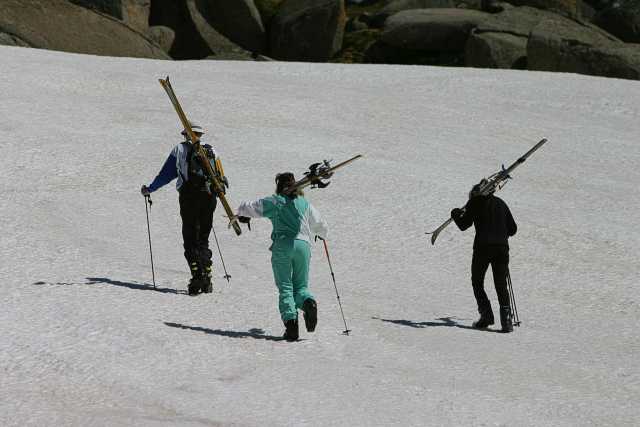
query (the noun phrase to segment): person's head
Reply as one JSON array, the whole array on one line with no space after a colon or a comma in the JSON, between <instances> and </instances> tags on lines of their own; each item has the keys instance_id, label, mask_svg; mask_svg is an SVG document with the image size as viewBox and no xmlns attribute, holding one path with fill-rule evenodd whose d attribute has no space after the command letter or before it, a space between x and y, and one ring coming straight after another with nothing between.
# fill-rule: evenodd
<instances>
[{"instance_id":1,"label":"person's head","mask_svg":"<svg viewBox=\"0 0 640 427\"><path fill-rule=\"evenodd\" d=\"M190 123L192 131L193 131L195 135L199 138L201 138L204 133L205 133L203 128L199 125L194 123ZM186 129L185 129L180 133L186 138L188 138L188 133Z\"/></svg>"},{"instance_id":2,"label":"person's head","mask_svg":"<svg viewBox=\"0 0 640 427\"><path fill-rule=\"evenodd\" d=\"M281 173L278 173L275 178L276 188L276 194L292 196L289 194L285 194L284 191L287 187L289 187L295 183L295 178L293 173L289 172L285 172Z\"/></svg>"},{"instance_id":3,"label":"person's head","mask_svg":"<svg viewBox=\"0 0 640 427\"><path fill-rule=\"evenodd\" d=\"M481 191L482 189L488 182L487 180L483 178L479 183L474 185L471 189L469 193L469 199L480 196L482 195Z\"/></svg>"}]
</instances>

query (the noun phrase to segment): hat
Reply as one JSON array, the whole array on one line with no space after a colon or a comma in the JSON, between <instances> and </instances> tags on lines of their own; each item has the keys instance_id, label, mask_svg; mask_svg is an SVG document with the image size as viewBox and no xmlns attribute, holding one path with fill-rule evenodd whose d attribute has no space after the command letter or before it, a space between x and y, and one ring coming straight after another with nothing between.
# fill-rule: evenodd
<instances>
[{"instance_id":1,"label":"hat","mask_svg":"<svg viewBox=\"0 0 640 427\"><path fill-rule=\"evenodd\" d=\"M203 134L205 133L203 128L200 125L193 123L190 122L190 126L192 131L195 133ZM181 133L182 135L186 137L188 133L186 129L184 129Z\"/></svg>"}]
</instances>

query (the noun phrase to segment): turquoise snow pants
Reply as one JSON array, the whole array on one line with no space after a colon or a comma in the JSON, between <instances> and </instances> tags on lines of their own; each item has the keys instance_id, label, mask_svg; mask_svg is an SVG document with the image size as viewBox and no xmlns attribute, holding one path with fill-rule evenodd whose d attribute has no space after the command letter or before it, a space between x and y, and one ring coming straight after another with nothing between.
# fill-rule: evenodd
<instances>
[{"instance_id":1,"label":"turquoise snow pants","mask_svg":"<svg viewBox=\"0 0 640 427\"><path fill-rule=\"evenodd\" d=\"M305 241L287 238L283 238L275 240L271 248L272 252L271 262L275 281L279 291L279 308L281 319L285 322L288 320L297 318L297 309L301 308L304 301L308 298L313 298L308 289L309 267L311 252L309 243Z\"/></svg>"}]
</instances>

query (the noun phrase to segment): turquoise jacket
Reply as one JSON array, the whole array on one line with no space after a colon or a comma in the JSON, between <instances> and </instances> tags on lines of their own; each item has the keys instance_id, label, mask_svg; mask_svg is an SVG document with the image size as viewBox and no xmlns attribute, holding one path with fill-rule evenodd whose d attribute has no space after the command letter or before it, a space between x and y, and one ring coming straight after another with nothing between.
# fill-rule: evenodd
<instances>
[{"instance_id":1,"label":"turquoise jacket","mask_svg":"<svg viewBox=\"0 0 640 427\"><path fill-rule=\"evenodd\" d=\"M273 228L271 237L273 241L283 238L302 240L311 242L315 235L325 239L328 233L327 225L318 212L304 197L300 196L293 198L275 194L252 202L244 202L240 204L236 215L250 217L266 217L272 222Z\"/></svg>"}]
</instances>

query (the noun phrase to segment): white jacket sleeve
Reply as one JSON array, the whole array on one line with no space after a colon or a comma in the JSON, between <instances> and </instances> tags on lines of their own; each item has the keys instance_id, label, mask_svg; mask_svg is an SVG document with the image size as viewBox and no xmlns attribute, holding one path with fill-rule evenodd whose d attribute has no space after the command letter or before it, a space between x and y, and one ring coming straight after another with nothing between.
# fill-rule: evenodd
<instances>
[{"instance_id":1,"label":"white jacket sleeve","mask_svg":"<svg viewBox=\"0 0 640 427\"><path fill-rule=\"evenodd\" d=\"M309 224L310 230L313 234L318 236L322 238L322 239L326 239L328 234L328 227L326 222L322 218L319 212L311 205L309 205Z\"/></svg>"},{"instance_id":2,"label":"white jacket sleeve","mask_svg":"<svg viewBox=\"0 0 640 427\"><path fill-rule=\"evenodd\" d=\"M249 202L242 202L239 207L237 212L237 216L251 217L254 218L263 217L263 199L253 201Z\"/></svg>"}]
</instances>

